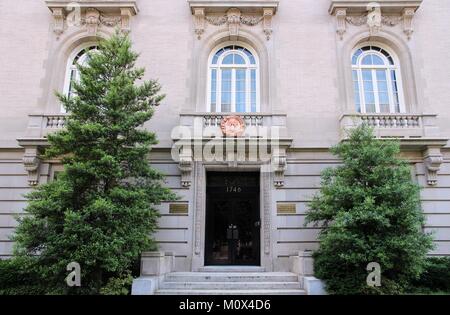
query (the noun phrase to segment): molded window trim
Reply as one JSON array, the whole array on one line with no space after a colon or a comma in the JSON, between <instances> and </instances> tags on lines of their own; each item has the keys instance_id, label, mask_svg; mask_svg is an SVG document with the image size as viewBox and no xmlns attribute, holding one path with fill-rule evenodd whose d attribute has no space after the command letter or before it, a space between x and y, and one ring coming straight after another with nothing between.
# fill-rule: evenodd
<instances>
[{"instance_id":1,"label":"molded window trim","mask_svg":"<svg viewBox=\"0 0 450 315\"><path fill-rule=\"evenodd\" d=\"M208 60L207 93L207 103L206 108L207 112L237 112L241 113L260 112L260 73L259 60L255 51L250 47L242 43L230 43L229 42L216 47L212 52Z\"/></svg>"},{"instance_id":2,"label":"molded window trim","mask_svg":"<svg viewBox=\"0 0 450 315\"><path fill-rule=\"evenodd\" d=\"M354 49L351 57L352 71L352 80L353 86L355 107L357 112L364 113L406 113L400 66L400 62L396 56L390 49L383 45L378 43L365 43L358 46Z\"/></svg>"},{"instance_id":3,"label":"molded window trim","mask_svg":"<svg viewBox=\"0 0 450 315\"><path fill-rule=\"evenodd\" d=\"M76 94L72 89L72 85L73 81L79 81L79 72L76 65L83 65L86 63L89 51L95 51L99 45L91 43L83 45L82 48L75 49L68 59L66 68L64 85L63 90L63 94L70 97ZM66 112L63 106L61 106L61 112L66 114Z\"/></svg>"}]
</instances>

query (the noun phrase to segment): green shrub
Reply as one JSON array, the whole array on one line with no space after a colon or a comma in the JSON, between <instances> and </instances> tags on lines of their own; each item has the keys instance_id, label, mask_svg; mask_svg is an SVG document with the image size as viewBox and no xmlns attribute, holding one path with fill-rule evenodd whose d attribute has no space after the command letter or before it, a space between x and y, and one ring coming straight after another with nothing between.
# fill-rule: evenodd
<instances>
[{"instance_id":1,"label":"green shrub","mask_svg":"<svg viewBox=\"0 0 450 315\"><path fill-rule=\"evenodd\" d=\"M371 128L362 126L353 130L348 141L342 142L332 149L332 153L342 159L344 165L334 168L325 170L322 176L322 184L320 192L312 201L306 222L313 222L324 226L319 236L320 248L314 253L315 263L315 273L317 277L323 279L330 294L400 294L407 290L412 280L420 276L424 266L426 254L432 249L432 237L423 233L422 229L425 219L421 210L418 185L412 182L410 166L403 160L397 157L400 152L399 142L375 139ZM368 275L367 266L371 261L381 265L381 287L370 287L366 281Z\"/></svg>"},{"instance_id":2,"label":"green shrub","mask_svg":"<svg viewBox=\"0 0 450 315\"><path fill-rule=\"evenodd\" d=\"M140 253L155 245L151 235L155 231L159 214L156 205L164 201L173 200L177 197L163 185L164 175L149 164L148 155L153 145L158 144L156 134L141 127L149 120L164 97L160 92L161 87L156 80L143 81L144 69L135 67L138 54L132 51L130 38L119 31L107 40L101 41L96 51L89 52L89 60L86 65L78 66L80 73L80 82L72 82L77 96L69 97L58 93L58 98L70 114L64 129L48 135L49 146L44 154L47 159L61 159L64 169L55 180L38 187L27 196L29 202L25 211L30 214L20 219L15 236L17 256L29 256L36 255L42 276L48 282L46 293L61 294L99 294L102 287L109 286L110 279L119 277L132 268ZM66 267L71 262L79 262L81 269L81 287L68 287L65 281L68 274Z\"/></svg>"},{"instance_id":3,"label":"green shrub","mask_svg":"<svg viewBox=\"0 0 450 315\"><path fill-rule=\"evenodd\" d=\"M445 292L450 294L450 257L431 257L427 258L424 272L421 275L419 279L415 280L412 284L412 291L415 292L428 293L439 292Z\"/></svg>"},{"instance_id":4,"label":"green shrub","mask_svg":"<svg viewBox=\"0 0 450 315\"><path fill-rule=\"evenodd\" d=\"M111 278L110 277L109 281L106 286L105 286L100 290L100 294L105 295L129 295L131 291L131 286L133 281L133 277L130 273L126 273L117 277Z\"/></svg>"},{"instance_id":5,"label":"green shrub","mask_svg":"<svg viewBox=\"0 0 450 315\"><path fill-rule=\"evenodd\" d=\"M43 279L40 274L39 269L36 264L36 259L27 257L18 257L12 259L4 260L0 260L0 295L40 295L46 293L46 287Z\"/></svg>"}]
</instances>

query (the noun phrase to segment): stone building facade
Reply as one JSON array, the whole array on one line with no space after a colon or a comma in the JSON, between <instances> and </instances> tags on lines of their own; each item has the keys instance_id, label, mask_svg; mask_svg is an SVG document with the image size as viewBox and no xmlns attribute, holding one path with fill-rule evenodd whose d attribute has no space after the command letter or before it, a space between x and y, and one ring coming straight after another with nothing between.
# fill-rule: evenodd
<instances>
[{"instance_id":1,"label":"stone building facade","mask_svg":"<svg viewBox=\"0 0 450 315\"><path fill-rule=\"evenodd\" d=\"M422 186L421 203L427 218L425 231L434 231L436 248L429 255L450 255L450 148L447 141L450 137L450 65L447 61L450 49L450 2L445 0L379 0L375 3L365 0L49 0L1 0L0 5L0 42L2 47L0 81L0 259L11 257L13 243L9 240L16 226L14 215L21 214L26 204L24 195L38 184L50 181L61 168L59 161L43 159L40 155L48 133L63 128L66 115L54 95L55 90L70 94L70 80L76 78L75 62L83 62L85 48L94 48L100 38L106 38L117 28L130 34L135 50L140 53L139 65L147 68L146 78L158 78L167 96L146 128L157 132L159 143L152 152L149 162L167 175L167 184L182 197L179 202L162 204L159 228L155 236L161 250L173 252L176 271L197 271L208 265L248 264L262 267L267 271L290 271L290 257L301 251L317 249L318 228L303 225L309 202L320 186L320 174L325 168L338 165L340 161L328 149L345 138L345 131L363 122L374 126L378 137L400 137L403 157L410 162L414 180ZM245 132L238 137L228 136L232 150L225 151L223 160L207 160L195 152L204 150L213 133ZM249 156L262 147L268 149L264 160L260 154L254 159Z\"/></svg>"}]
</instances>

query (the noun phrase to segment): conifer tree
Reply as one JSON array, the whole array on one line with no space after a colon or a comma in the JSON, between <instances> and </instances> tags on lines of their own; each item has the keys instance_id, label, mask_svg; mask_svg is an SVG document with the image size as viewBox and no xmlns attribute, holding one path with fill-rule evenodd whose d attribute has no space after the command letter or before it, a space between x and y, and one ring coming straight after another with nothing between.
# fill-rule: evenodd
<instances>
[{"instance_id":1,"label":"conifer tree","mask_svg":"<svg viewBox=\"0 0 450 315\"><path fill-rule=\"evenodd\" d=\"M419 194L419 186L412 181L411 169L407 162L399 158L400 149L399 142L375 139L371 128L362 125L351 132L348 141L343 142L332 148L332 152L342 160L342 166L325 170L322 176L322 187L311 203L306 222L324 225L319 237L320 247L314 254L315 275L326 282L328 292L334 294L395 294L405 292L411 280L419 276L424 266L426 253L432 249L432 237L423 233L424 216L421 210ZM369 273L366 269L370 262L378 263L381 268L381 286L370 287L366 281Z\"/></svg>"},{"instance_id":2,"label":"conifer tree","mask_svg":"<svg viewBox=\"0 0 450 315\"><path fill-rule=\"evenodd\" d=\"M130 39L118 31L110 39L102 41L96 51L90 51L87 65L78 67L80 74L80 82L72 82L76 96L57 95L69 114L65 129L48 136L49 147L44 154L47 159L63 158L64 170L55 180L41 186L28 195L29 203L25 211L30 214L21 220L15 237L17 255L35 259L36 272L40 273L46 286L45 291L52 293L72 293L97 294L111 281L117 283L121 279L129 279L129 271L141 252L156 247L150 235L157 225L158 213L155 206L162 201L175 199L174 194L162 186L163 175L149 165L148 156L151 146L157 143L156 135L142 127L152 117L154 110L165 96L160 93L160 86L157 81L142 81L145 69L134 67L139 54L132 51ZM66 267L69 262L78 262L81 267L81 288L69 288L64 281L68 273Z\"/></svg>"}]
</instances>

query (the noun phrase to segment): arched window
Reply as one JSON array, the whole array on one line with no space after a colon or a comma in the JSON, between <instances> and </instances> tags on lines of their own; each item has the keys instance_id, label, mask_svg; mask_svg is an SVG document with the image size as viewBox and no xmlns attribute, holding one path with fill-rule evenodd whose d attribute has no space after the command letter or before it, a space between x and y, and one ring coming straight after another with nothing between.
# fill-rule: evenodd
<instances>
[{"instance_id":1,"label":"arched window","mask_svg":"<svg viewBox=\"0 0 450 315\"><path fill-rule=\"evenodd\" d=\"M355 51L352 57L352 72L356 110L362 113L399 113L404 112L404 105L399 65L393 56L384 49L374 45L365 45Z\"/></svg>"},{"instance_id":2,"label":"arched window","mask_svg":"<svg viewBox=\"0 0 450 315\"><path fill-rule=\"evenodd\" d=\"M209 72L208 97L208 110L212 112L257 112L260 110L259 99L259 72L258 61L256 55L250 51L250 49L235 45L229 45L218 50L210 57Z\"/></svg>"},{"instance_id":3,"label":"arched window","mask_svg":"<svg viewBox=\"0 0 450 315\"><path fill-rule=\"evenodd\" d=\"M64 91L65 95L71 97L75 95L75 92L73 88L73 81L78 82L80 79L80 74L77 68L77 65L84 65L88 62L89 58L88 52L97 50L97 46L91 46L78 52L72 56L69 60L66 72L65 84Z\"/></svg>"}]
</instances>

